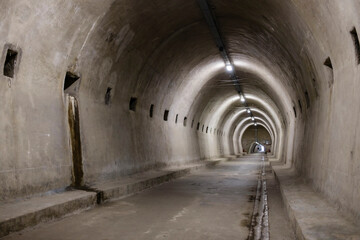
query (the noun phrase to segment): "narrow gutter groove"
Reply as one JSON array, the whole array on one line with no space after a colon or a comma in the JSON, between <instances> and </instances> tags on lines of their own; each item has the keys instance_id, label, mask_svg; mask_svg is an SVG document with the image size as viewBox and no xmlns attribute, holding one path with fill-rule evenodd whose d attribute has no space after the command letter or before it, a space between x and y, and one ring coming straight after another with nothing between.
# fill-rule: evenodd
<instances>
[{"instance_id":1,"label":"narrow gutter groove","mask_svg":"<svg viewBox=\"0 0 360 240\"><path fill-rule=\"evenodd\" d=\"M249 235L247 240L269 240L270 238L269 229L268 210L267 182L266 184L266 167L265 158L263 155L261 166L259 180L258 178L257 191L254 206Z\"/></svg>"}]
</instances>

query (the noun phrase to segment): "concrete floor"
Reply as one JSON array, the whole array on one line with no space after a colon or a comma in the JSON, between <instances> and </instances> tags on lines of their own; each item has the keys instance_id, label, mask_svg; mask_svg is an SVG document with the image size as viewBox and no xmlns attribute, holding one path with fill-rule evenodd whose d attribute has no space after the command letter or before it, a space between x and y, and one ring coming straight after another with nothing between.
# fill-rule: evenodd
<instances>
[{"instance_id":1,"label":"concrete floor","mask_svg":"<svg viewBox=\"0 0 360 240\"><path fill-rule=\"evenodd\" d=\"M247 239L249 232L248 225L252 215L260 164L260 156L254 156L221 163L213 167L201 170L182 178L153 188L124 199L104 204L94 209L56 221L44 224L10 235L3 239L36 239L40 240L65 239L89 240L136 239ZM270 236L274 239L295 239L281 203L281 197L275 182L268 173L270 179L268 184L270 215Z\"/></svg>"}]
</instances>

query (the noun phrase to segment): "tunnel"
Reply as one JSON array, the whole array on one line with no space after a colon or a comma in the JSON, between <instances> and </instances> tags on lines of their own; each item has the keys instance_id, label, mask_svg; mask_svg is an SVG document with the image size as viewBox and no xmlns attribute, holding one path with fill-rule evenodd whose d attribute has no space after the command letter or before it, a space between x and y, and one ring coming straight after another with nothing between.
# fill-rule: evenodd
<instances>
[{"instance_id":1,"label":"tunnel","mask_svg":"<svg viewBox=\"0 0 360 240\"><path fill-rule=\"evenodd\" d=\"M360 46L357 31L360 27L360 0L329 1L309 0L225 0L151 0L147 1L131 0L53 0L2 0L0 4L0 39L2 48L0 83L1 106L0 111L0 238L7 239L305 239L360 239L360 153L357 149L359 135L359 82Z\"/></svg>"}]
</instances>

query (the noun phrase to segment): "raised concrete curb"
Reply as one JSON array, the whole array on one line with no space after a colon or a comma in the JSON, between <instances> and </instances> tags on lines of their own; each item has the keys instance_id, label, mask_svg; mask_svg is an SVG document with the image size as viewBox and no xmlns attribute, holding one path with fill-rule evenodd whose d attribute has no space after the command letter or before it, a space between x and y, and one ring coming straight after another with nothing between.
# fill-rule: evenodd
<instances>
[{"instance_id":1,"label":"raised concrete curb","mask_svg":"<svg viewBox=\"0 0 360 240\"><path fill-rule=\"evenodd\" d=\"M76 190L74 191L69 191L46 196L36 197L26 200L6 203L0 205L0 238L12 232L19 231L27 227L33 226L41 222L52 220L73 212L90 208L96 205L96 193Z\"/></svg>"},{"instance_id":2,"label":"raised concrete curb","mask_svg":"<svg viewBox=\"0 0 360 240\"><path fill-rule=\"evenodd\" d=\"M206 160L201 162L180 167L174 167L151 171L134 175L130 177L118 179L117 181L100 183L91 188L91 191L76 190L63 192L45 196L35 197L30 199L5 203L0 205L0 238L5 236L12 232L16 232L38 224L38 223L48 221L57 218L79 211L94 207L98 203L105 201L113 200L133 194L160 184L183 176L201 168L212 166L229 158L217 158L219 159Z\"/></svg>"},{"instance_id":3,"label":"raised concrete curb","mask_svg":"<svg viewBox=\"0 0 360 240\"><path fill-rule=\"evenodd\" d=\"M100 183L92 187L97 191L100 192L103 201L115 200L144 190L160 184L183 176L188 174L193 171L201 168L215 165L221 161L228 158L222 158L220 159L207 160L200 163L193 164L176 168L176 167L162 169L160 170L149 171L144 173L133 175L130 177L120 179L116 181Z\"/></svg>"},{"instance_id":4,"label":"raised concrete curb","mask_svg":"<svg viewBox=\"0 0 360 240\"><path fill-rule=\"evenodd\" d=\"M360 228L352 221L341 214L336 208L326 201L326 199L316 192L300 178L290 171L279 166L273 166L275 177L279 184L284 204L298 239L305 240L355 240L360 240Z\"/></svg>"}]
</instances>

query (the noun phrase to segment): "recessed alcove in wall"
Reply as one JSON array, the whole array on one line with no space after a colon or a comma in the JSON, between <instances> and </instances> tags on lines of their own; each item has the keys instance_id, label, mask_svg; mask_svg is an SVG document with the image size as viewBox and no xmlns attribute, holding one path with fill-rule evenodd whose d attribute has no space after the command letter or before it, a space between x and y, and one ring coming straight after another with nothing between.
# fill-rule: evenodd
<instances>
[{"instance_id":1,"label":"recessed alcove in wall","mask_svg":"<svg viewBox=\"0 0 360 240\"><path fill-rule=\"evenodd\" d=\"M178 114L176 114L175 121L175 125L178 121Z\"/></svg>"},{"instance_id":2,"label":"recessed alcove in wall","mask_svg":"<svg viewBox=\"0 0 360 240\"><path fill-rule=\"evenodd\" d=\"M130 99L129 106L129 110L134 111L136 111L137 99L138 98L132 97Z\"/></svg>"},{"instance_id":3,"label":"recessed alcove in wall","mask_svg":"<svg viewBox=\"0 0 360 240\"><path fill-rule=\"evenodd\" d=\"M198 122L197 125L196 130L199 130L200 126L200 122Z\"/></svg>"},{"instance_id":4,"label":"recessed alcove in wall","mask_svg":"<svg viewBox=\"0 0 360 240\"><path fill-rule=\"evenodd\" d=\"M165 110L164 113L164 118L163 116L164 121L168 121L169 110Z\"/></svg>"},{"instance_id":5,"label":"recessed alcove in wall","mask_svg":"<svg viewBox=\"0 0 360 240\"><path fill-rule=\"evenodd\" d=\"M332 62L329 56L325 61L324 64L326 67L326 71L328 82L328 86L330 87L332 86L334 82L333 69L333 68Z\"/></svg>"},{"instance_id":6,"label":"recessed alcove in wall","mask_svg":"<svg viewBox=\"0 0 360 240\"><path fill-rule=\"evenodd\" d=\"M357 32L355 27L353 27L353 28L350 32L352 37L355 49L356 58L357 64L360 64L360 45Z\"/></svg>"},{"instance_id":7,"label":"recessed alcove in wall","mask_svg":"<svg viewBox=\"0 0 360 240\"><path fill-rule=\"evenodd\" d=\"M8 77L13 78L15 73L15 67L17 62L18 52L12 49L9 48L8 47L6 56L3 70L3 74Z\"/></svg>"},{"instance_id":8,"label":"recessed alcove in wall","mask_svg":"<svg viewBox=\"0 0 360 240\"><path fill-rule=\"evenodd\" d=\"M149 112L150 119L151 118L153 117L154 105L155 104L151 104Z\"/></svg>"},{"instance_id":9,"label":"recessed alcove in wall","mask_svg":"<svg viewBox=\"0 0 360 240\"><path fill-rule=\"evenodd\" d=\"M108 105L109 105L111 100L112 88L110 87L108 87L105 94L105 104Z\"/></svg>"},{"instance_id":10,"label":"recessed alcove in wall","mask_svg":"<svg viewBox=\"0 0 360 240\"><path fill-rule=\"evenodd\" d=\"M295 118L297 118L297 115L296 108L297 107L293 106L293 110Z\"/></svg>"},{"instance_id":11,"label":"recessed alcove in wall","mask_svg":"<svg viewBox=\"0 0 360 240\"><path fill-rule=\"evenodd\" d=\"M68 71L65 76L63 87L64 94L65 93L74 96L76 96L79 90L80 82L80 77L77 75L73 73Z\"/></svg>"},{"instance_id":12,"label":"recessed alcove in wall","mask_svg":"<svg viewBox=\"0 0 360 240\"><path fill-rule=\"evenodd\" d=\"M184 117L183 126L186 127L187 121L187 117Z\"/></svg>"}]
</instances>

